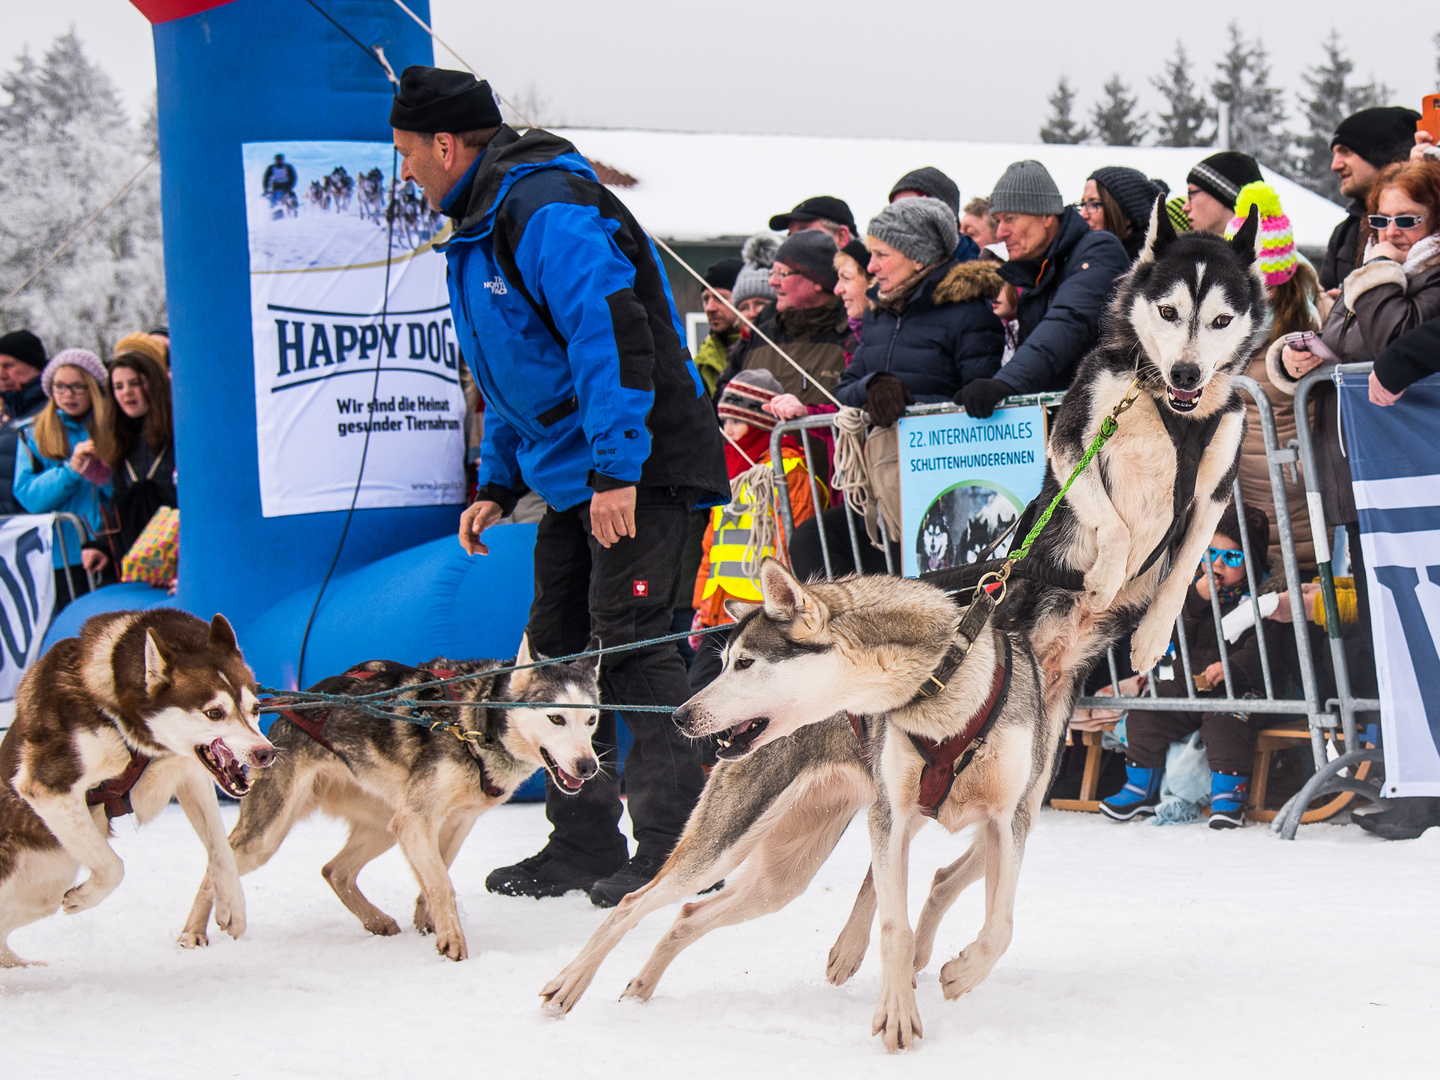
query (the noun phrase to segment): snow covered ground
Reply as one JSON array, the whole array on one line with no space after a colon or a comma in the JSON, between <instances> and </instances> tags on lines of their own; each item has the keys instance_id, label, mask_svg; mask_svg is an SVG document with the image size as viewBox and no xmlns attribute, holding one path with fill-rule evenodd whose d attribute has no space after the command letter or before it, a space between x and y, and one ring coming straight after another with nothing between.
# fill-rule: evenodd
<instances>
[{"instance_id":1,"label":"snow covered ground","mask_svg":"<svg viewBox=\"0 0 1440 1080\"><path fill-rule=\"evenodd\" d=\"M459 965L443 960L407 925L416 889L394 850L361 876L369 896L407 927L397 939L368 936L322 882L318 869L343 843L343 827L320 818L299 826L271 863L245 880L250 930L239 943L222 936L207 950L188 953L173 944L203 869L202 849L176 806L139 832L124 820L115 843L128 868L123 886L98 908L74 917L54 917L12 935L15 951L51 966L0 972L0 1075L15 1079L66 1075L292 1077L616 1077L923 1076L1088 1078L1336 1076L1360 1067L1369 1075L1434 1076L1440 1025L1440 931L1435 916L1440 867L1440 828L1409 844L1377 841L1352 826L1309 825L1288 845L1258 826L1230 835L1195 827L1119 826L1092 816L1047 811L1032 835L1020 889L1014 944L986 983L956 1003L941 999L937 967L971 939L983 916L983 893L973 888L953 909L917 990L927 1037L916 1052L887 1058L868 1030L878 988L878 943L851 984L837 989L823 982L824 956L846 916L869 858L863 828L852 826L807 893L777 915L707 936L677 959L648 1006L615 1000L674 914L657 912L617 948L574 1013L560 1021L542 1017L535 994L576 952L603 916L579 895L541 902L490 896L482 887L489 869L535 852L548 831L540 806L516 804L482 817L453 870L472 959ZM964 842L931 825L915 841L910 908L918 913L932 869L958 855Z\"/></svg>"}]
</instances>

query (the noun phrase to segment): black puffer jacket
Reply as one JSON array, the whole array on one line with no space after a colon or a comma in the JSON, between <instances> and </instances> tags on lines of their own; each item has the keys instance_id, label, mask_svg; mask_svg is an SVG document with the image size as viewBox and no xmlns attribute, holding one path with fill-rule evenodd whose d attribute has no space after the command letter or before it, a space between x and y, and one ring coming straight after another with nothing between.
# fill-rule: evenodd
<instances>
[{"instance_id":1,"label":"black puffer jacket","mask_svg":"<svg viewBox=\"0 0 1440 1080\"><path fill-rule=\"evenodd\" d=\"M27 513L14 498L12 489L19 435L14 423L37 415L48 401L38 376L23 388L4 394L5 408L10 421L0 427L0 514L6 515Z\"/></svg>"},{"instance_id":2,"label":"black puffer jacket","mask_svg":"<svg viewBox=\"0 0 1440 1080\"><path fill-rule=\"evenodd\" d=\"M873 303L865 314L858 345L834 392L844 404L865 407L869 381L877 373L888 372L898 377L920 403L950 401L963 385L977 378L990 378L999 370L1004 344L1003 326L986 301L995 297L1003 284L993 263L977 261L959 263L948 262L930 273L896 304Z\"/></svg>"},{"instance_id":3,"label":"black puffer jacket","mask_svg":"<svg viewBox=\"0 0 1440 1080\"><path fill-rule=\"evenodd\" d=\"M1101 317L1113 293L1116 280L1130 268L1130 259L1120 241L1108 231L1092 231L1073 207L1067 207L1060 219L1059 233L1040 259L1006 262L1000 269L1001 278L1021 289L1018 308L1019 342L1016 352L997 377L1021 394L1067 389L1080 361L1099 341Z\"/></svg>"}]
</instances>

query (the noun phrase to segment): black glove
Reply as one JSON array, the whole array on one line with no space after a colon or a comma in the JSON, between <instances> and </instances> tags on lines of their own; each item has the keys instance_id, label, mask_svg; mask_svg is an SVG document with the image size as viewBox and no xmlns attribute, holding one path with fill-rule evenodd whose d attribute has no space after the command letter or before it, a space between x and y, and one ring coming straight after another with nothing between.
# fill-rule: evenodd
<instances>
[{"instance_id":1,"label":"black glove","mask_svg":"<svg viewBox=\"0 0 1440 1080\"><path fill-rule=\"evenodd\" d=\"M986 419L991 417L997 405L1005 398L1017 392L1009 384L997 379L982 378L973 380L964 386L953 399L956 404L961 405L970 416L981 419Z\"/></svg>"},{"instance_id":2,"label":"black glove","mask_svg":"<svg viewBox=\"0 0 1440 1080\"><path fill-rule=\"evenodd\" d=\"M899 378L889 372L881 372L871 377L868 385L866 410L873 424L884 427L892 426L903 413L907 405L915 404L915 397Z\"/></svg>"}]
</instances>

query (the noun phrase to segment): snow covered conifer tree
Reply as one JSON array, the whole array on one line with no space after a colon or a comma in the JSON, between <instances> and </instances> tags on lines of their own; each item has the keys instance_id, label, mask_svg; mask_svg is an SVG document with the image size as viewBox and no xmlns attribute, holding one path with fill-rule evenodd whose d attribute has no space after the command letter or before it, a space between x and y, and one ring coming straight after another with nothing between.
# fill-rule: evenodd
<instances>
[{"instance_id":1,"label":"snow covered conifer tree","mask_svg":"<svg viewBox=\"0 0 1440 1080\"><path fill-rule=\"evenodd\" d=\"M1308 133L1297 138L1296 177L1302 184L1337 202L1342 202L1338 180L1330 168L1332 153L1330 142L1339 123L1347 116L1363 108L1384 104L1389 95L1388 87L1372 82L1357 85L1349 81L1355 66L1345 53L1338 33L1333 29L1322 46L1325 53L1323 61L1301 75L1309 93L1300 95L1300 102Z\"/></svg>"},{"instance_id":2,"label":"snow covered conifer tree","mask_svg":"<svg viewBox=\"0 0 1440 1080\"><path fill-rule=\"evenodd\" d=\"M23 53L12 70L0 77L0 88L10 99L0 104L0 207L0 298L15 288L136 172L153 151L154 133L137 132L126 116L110 78L87 58L73 31L57 38L39 64ZM152 165L138 181L64 252L0 312L0 332L25 327L41 335L51 353L68 346L86 347L106 355L115 339L165 318L158 166Z\"/></svg>"},{"instance_id":3,"label":"snow covered conifer tree","mask_svg":"<svg viewBox=\"0 0 1440 1080\"><path fill-rule=\"evenodd\" d=\"M1149 128L1144 112L1136 116L1137 98L1130 93L1130 89L1116 72L1103 88L1104 97L1093 106L1092 115L1096 135L1102 144L1114 146L1138 146Z\"/></svg>"},{"instance_id":4,"label":"snow covered conifer tree","mask_svg":"<svg viewBox=\"0 0 1440 1080\"><path fill-rule=\"evenodd\" d=\"M1293 136L1284 128L1285 117L1281 90L1269 83L1270 73L1267 54L1262 42L1246 43L1237 24L1232 22L1229 27L1230 47L1217 66L1220 76L1211 83L1211 90L1217 100L1229 106L1229 148L1250 155L1262 164L1287 174L1291 171L1290 146Z\"/></svg>"},{"instance_id":5,"label":"snow covered conifer tree","mask_svg":"<svg viewBox=\"0 0 1440 1080\"><path fill-rule=\"evenodd\" d=\"M1190 62L1182 44L1177 40L1174 58L1166 62L1164 77L1151 79L1152 84L1165 100L1169 111L1160 113L1157 134L1157 145L1177 147L1209 146L1214 138L1213 132L1202 134L1202 128L1216 119L1215 110L1192 80Z\"/></svg>"}]
</instances>

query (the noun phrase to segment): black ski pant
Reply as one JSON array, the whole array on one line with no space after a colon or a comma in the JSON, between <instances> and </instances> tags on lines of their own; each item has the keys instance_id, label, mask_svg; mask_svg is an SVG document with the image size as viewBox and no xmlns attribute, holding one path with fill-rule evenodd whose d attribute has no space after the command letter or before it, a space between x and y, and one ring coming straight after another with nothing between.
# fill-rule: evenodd
<instances>
[{"instance_id":1,"label":"black ski pant","mask_svg":"<svg viewBox=\"0 0 1440 1080\"><path fill-rule=\"evenodd\" d=\"M531 649L551 657L582 651L593 633L608 648L668 634L679 593L681 563L689 522L688 501L664 488L637 488L636 537L622 538L606 549L590 533L589 502L564 511L549 509L539 523L534 555L535 586L528 630ZM668 713L622 711L635 740L626 758L626 790L638 855L664 859L673 847L704 784L699 746L681 733ZM547 850L562 861L606 875L621 867L628 857L626 840L618 828L621 811L616 763L616 714L604 710L593 739L602 770L575 795L562 794L547 777L546 811L553 828ZM601 665L600 686L603 703L679 706L690 696L685 665L674 642L606 656Z\"/></svg>"},{"instance_id":2,"label":"black ski pant","mask_svg":"<svg viewBox=\"0 0 1440 1080\"><path fill-rule=\"evenodd\" d=\"M1200 731L1211 770L1249 777L1253 767L1257 732L1250 715L1208 712L1166 712L1131 709L1126 718L1126 756L1133 764L1146 768L1164 767L1169 744L1188 738L1196 730ZM1172 679L1157 684L1157 694L1169 698L1185 696L1184 684ZM1253 714L1254 721L1264 721L1264 714ZM1202 694L1198 698L1220 696L1214 693ZM1183 673L1177 665L1177 677L1183 678Z\"/></svg>"}]
</instances>

